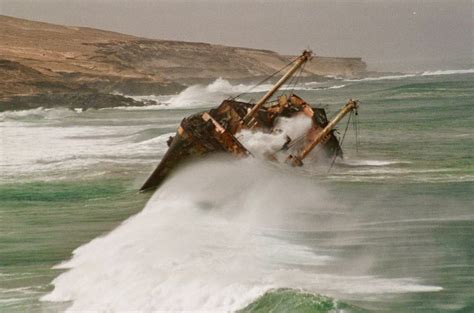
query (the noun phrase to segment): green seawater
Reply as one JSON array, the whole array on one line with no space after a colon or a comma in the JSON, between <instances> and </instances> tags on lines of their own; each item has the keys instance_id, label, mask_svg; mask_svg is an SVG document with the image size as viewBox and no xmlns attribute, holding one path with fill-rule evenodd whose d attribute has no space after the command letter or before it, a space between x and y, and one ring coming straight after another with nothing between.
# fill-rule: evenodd
<instances>
[{"instance_id":1,"label":"green seawater","mask_svg":"<svg viewBox=\"0 0 474 313\"><path fill-rule=\"evenodd\" d=\"M296 291L291 289L281 289L268 292L243 309L238 311L240 313L244 313L249 312L253 313L280 312L289 312L293 311L298 312L305 312L309 313L314 312L343 312L362 313L368 311L342 303L330 298L318 295Z\"/></svg>"},{"instance_id":2,"label":"green seawater","mask_svg":"<svg viewBox=\"0 0 474 313\"><path fill-rule=\"evenodd\" d=\"M474 312L474 74L406 77L382 80L338 81L316 85L295 92L307 101L326 108L330 117L350 98L360 99L357 142L352 123L344 141L345 160L337 162L330 172L320 172L313 178L309 172L300 173L326 191L327 211L310 202L298 204L308 209L291 215L292 222L315 227L284 229L271 235L289 244L295 244L329 257L330 261L317 265L291 260L275 266L319 274L322 280L317 282L301 281L303 286L283 285L269 290L241 308L241 312ZM54 289L52 281L67 270L53 267L71 258L74 250L96 238L107 237L119 225L142 210L151 197L150 193L137 193L138 189L166 150L166 140L185 116L217 104L223 95L217 93L215 103L203 103L194 108L122 108L80 112L58 109L0 113L2 176L0 180L0 312L62 312L75 301L53 302L39 300ZM342 120L338 131L343 134L346 120ZM257 98L263 93L252 93L249 98ZM90 276L98 275L92 267Z\"/></svg>"},{"instance_id":3,"label":"green seawater","mask_svg":"<svg viewBox=\"0 0 474 313\"><path fill-rule=\"evenodd\" d=\"M43 307L37 298L52 288L48 283L61 271L50 269L62 260L68 259L75 248L108 230L112 229L128 217L143 208L148 196L139 194L130 187L130 181L118 179L109 179L74 181L37 182L13 184L6 183L0 187L1 219L0 296L0 308L8 312L42 311Z\"/></svg>"}]
</instances>

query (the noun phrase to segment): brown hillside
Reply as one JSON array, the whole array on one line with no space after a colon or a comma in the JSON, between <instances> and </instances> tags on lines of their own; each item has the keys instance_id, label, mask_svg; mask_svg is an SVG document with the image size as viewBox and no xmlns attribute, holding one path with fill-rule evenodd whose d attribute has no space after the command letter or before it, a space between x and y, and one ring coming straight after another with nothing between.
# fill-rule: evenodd
<instances>
[{"instance_id":1,"label":"brown hillside","mask_svg":"<svg viewBox=\"0 0 474 313\"><path fill-rule=\"evenodd\" d=\"M97 92L108 93L114 91L130 94L157 94L176 92L188 84L215 79L221 77L228 79L244 79L267 76L288 63L288 57L266 50L250 49L200 43L158 40L153 40L90 28L62 26L4 16L0 16L0 100L14 96L74 92ZM307 66L305 75L321 74L353 76L365 70L365 63L359 59L323 58L315 58L312 64Z\"/></svg>"}]
</instances>

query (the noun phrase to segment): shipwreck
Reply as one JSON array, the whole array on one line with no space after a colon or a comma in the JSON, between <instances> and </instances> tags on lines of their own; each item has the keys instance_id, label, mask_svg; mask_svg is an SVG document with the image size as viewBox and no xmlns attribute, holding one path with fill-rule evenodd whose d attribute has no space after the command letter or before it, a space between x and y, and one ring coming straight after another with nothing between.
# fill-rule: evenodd
<instances>
[{"instance_id":1,"label":"shipwreck","mask_svg":"<svg viewBox=\"0 0 474 313\"><path fill-rule=\"evenodd\" d=\"M335 134L335 126L350 112L357 112L358 102L350 99L332 119L328 120L325 110L309 104L291 91L278 97L276 101L269 102L277 91L299 70L301 75L303 65L311 59L312 51L305 50L302 54L287 65L288 70L261 99L254 103L238 101L234 98L224 100L219 106L208 111L197 113L183 119L174 137L170 137L168 144L169 148L158 165L140 189L140 191L155 189L161 185L170 173L186 161L212 153L227 153L237 157L244 158L252 155L242 143L237 139L236 134L245 129L257 132L257 131L270 133L276 131L275 127L278 118L283 117L289 118L304 115L311 119L311 126L302 138L288 138L285 144L280 148L285 154L285 162L291 166L303 166L305 159L317 146L330 158L342 157L342 152L339 140ZM277 159L270 155L269 159L276 161Z\"/></svg>"}]
</instances>

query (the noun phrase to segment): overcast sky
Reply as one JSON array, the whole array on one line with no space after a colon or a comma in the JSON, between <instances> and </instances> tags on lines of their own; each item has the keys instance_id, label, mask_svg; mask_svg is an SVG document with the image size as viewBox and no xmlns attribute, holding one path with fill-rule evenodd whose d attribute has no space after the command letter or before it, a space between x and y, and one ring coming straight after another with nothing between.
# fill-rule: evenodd
<instances>
[{"instance_id":1,"label":"overcast sky","mask_svg":"<svg viewBox=\"0 0 474 313\"><path fill-rule=\"evenodd\" d=\"M0 0L0 14L60 24L94 27L151 38L206 42L230 45L270 49L285 54L295 54L309 46L317 55L332 56L361 56L369 65L370 69L381 70L415 70L459 68L472 67L473 59L474 0L293 0L282 1L210 0L200 1L99 0Z\"/></svg>"}]
</instances>

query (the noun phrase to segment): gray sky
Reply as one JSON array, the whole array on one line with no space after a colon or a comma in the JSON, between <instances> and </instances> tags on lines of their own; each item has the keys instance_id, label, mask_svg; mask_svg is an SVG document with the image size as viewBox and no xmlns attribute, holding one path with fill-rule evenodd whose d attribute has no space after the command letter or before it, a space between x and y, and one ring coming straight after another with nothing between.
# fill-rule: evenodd
<instances>
[{"instance_id":1,"label":"gray sky","mask_svg":"<svg viewBox=\"0 0 474 313\"><path fill-rule=\"evenodd\" d=\"M96 0L0 0L0 14L54 23L70 25L87 26L152 38L206 42L268 49L287 54L295 54L309 46L317 55L334 56L360 56L369 63L369 69L380 70L425 70L472 67L474 34L473 0L316 0L286 1L208 0L202 1Z\"/></svg>"}]
</instances>

